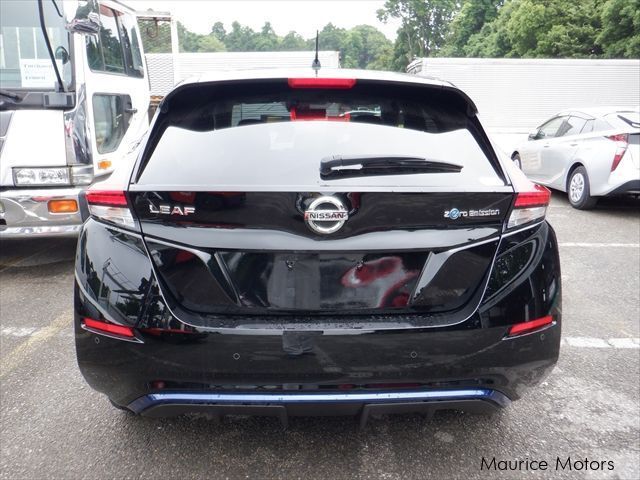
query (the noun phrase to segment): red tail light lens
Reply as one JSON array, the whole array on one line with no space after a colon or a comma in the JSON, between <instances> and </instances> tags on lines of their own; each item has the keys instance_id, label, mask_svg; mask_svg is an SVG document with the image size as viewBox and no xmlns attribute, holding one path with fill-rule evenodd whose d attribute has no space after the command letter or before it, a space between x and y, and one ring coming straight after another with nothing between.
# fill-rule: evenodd
<instances>
[{"instance_id":1,"label":"red tail light lens","mask_svg":"<svg viewBox=\"0 0 640 480\"><path fill-rule=\"evenodd\" d=\"M530 333L537 330L547 327L553 323L553 317L550 315L541 318L525 322L515 324L510 327L508 334L509 337L520 335L526 333Z\"/></svg>"},{"instance_id":2,"label":"red tail light lens","mask_svg":"<svg viewBox=\"0 0 640 480\"><path fill-rule=\"evenodd\" d=\"M537 184L533 185L533 190L529 192L518 192L515 203L515 208L522 208L536 206L547 206L549 203L551 194L549 189Z\"/></svg>"},{"instance_id":3,"label":"red tail light lens","mask_svg":"<svg viewBox=\"0 0 640 480\"><path fill-rule=\"evenodd\" d=\"M547 207L550 201L550 191L546 188L537 184L533 184L532 190L517 193L513 211L512 211L508 221L507 228L510 229L545 218Z\"/></svg>"},{"instance_id":4,"label":"red tail light lens","mask_svg":"<svg viewBox=\"0 0 640 480\"><path fill-rule=\"evenodd\" d=\"M320 78L313 77L309 78L289 78L288 83L290 88L307 89L351 89L356 83L356 79L352 78Z\"/></svg>"},{"instance_id":5,"label":"red tail light lens","mask_svg":"<svg viewBox=\"0 0 640 480\"><path fill-rule=\"evenodd\" d=\"M625 153L628 146L628 134L617 134L606 137L609 139L617 143L616 149L612 163L611 172L615 171L620 163Z\"/></svg>"},{"instance_id":6,"label":"red tail light lens","mask_svg":"<svg viewBox=\"0 0 640 480\"><path fill-rule=\"evenodd\" d=\"M84 318L83 323L86 328L99 332L102 332L118 336L129 338L135 337L134 331L132 327L125 326L108 323L104 321L95 320L90 318Z\"/></svg>"},{"instance_id":7,"label":"red tail light lens","mask_svg":"<svg viewBox=\"0 0 640 480\"><path fill-rule=\"evenodd\" d=\"M118 206L127 206L127 200L124 192L122 191L89 190L86 194L87 202L91 205Z\"/></svg>"},{"instance_id":8,"label":"red tail light lens","mask_svg":"<svg viewBox=\"0 0 640 480\"><path fill-rule=\"evenodd\" d=\"M90 190L85 194L91 215L98 219L123 226L129 228L136 228L137 224L131 212L128 207L128 202L124 191L98 190Z\"/></svg>"}]
</instances>

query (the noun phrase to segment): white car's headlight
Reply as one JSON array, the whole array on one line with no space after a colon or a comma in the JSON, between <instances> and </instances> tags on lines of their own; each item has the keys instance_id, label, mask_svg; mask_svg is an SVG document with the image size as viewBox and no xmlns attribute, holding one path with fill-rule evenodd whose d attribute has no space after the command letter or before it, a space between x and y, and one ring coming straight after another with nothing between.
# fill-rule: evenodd
<instances>
[{"instance_id":1,"label":"white car's headlight","mask_svg":"<svg viewBox=\"0 0 640 480\"><path fill-rule=\"evenodd\" d=\"M14 180L15 186L40 186L63 185L88 185L92 183L94 177L92 165L76 165L69 167L51 167L25 168L19 167L13 169Z\"/></svg>"},{"instance_id":2,"label":"white car's headlight","mask_svg":"<svg viewBox=\"0 0 640 480\"><path fill-rule=\"evenodd\" d=\"M69 167L58 167L56 168L14 168L13 170L15 185L17 186L40 185L70 185L69 171Z\"/></svg>"}]
</instances>

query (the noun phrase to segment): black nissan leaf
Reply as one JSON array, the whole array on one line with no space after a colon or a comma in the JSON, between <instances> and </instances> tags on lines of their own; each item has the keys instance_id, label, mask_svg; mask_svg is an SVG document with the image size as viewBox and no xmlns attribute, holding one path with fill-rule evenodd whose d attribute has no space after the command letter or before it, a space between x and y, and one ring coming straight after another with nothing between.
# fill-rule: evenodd
<instances>
[{"instance_id":1,"label":"black nissan leaf","mask_svg":"<svg viewBox=\"0 0 640 480\"><path fill-rule=\"evenodd\" d=\"M142 415L159 416L189 413L273 415L285 422L290 415L357 414L364 422L370 414L413 411L430 413L444 409L489 412L506 406L550 373L559 355L561 320L561 284L558 248L554 231L545 220L549 191L528 181L512 162L499 157L479 122L476 107L467 95L447 82L400 74L347 70L269 71L235 73L181 84L164 98L121 186L98 186L86 192L87 218L79 239L75 270L75 336L79 366L88 384L109 397L114 406Z\"/></svg>"}]
</instances>

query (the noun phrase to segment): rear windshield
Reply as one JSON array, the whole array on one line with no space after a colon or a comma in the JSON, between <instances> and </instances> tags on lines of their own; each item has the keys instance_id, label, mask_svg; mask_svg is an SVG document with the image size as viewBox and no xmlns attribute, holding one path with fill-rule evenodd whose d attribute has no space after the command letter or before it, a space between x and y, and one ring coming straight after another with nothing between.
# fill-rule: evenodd
<instances>
[{"instance_id":1,"label":"rear windshield","mask_svg":"<svg viewBox=\"0 0 640 480\"><path fill-rule=\"evenodd\" d=\"M463 167L458 173L395 175L393 179L369 176L333 181L334 185L415 185L443 183L505 185L491 162L492 153L476 120L468 116L466 103L462 97L441 89L372 85L357 85L350 89L292 89L285 83L270 83L198 86L169 98L156 122L145 157L145 164L137 183L158 186L178 182L194 186L211 181L219 188L275 184L285 186L327 184L320 181L319 168L322 159L333 156L350 156L401 155L423 158L428 161L454 163Z\"/></svg>"}]
</instances>

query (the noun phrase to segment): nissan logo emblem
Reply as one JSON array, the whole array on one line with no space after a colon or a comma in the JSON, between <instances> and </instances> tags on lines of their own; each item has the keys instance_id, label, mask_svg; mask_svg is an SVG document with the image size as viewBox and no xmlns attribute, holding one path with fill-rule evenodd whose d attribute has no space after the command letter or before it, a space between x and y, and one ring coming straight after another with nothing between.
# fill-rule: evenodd
<instances>
[{"instance_id":1,"label":"nissan logo emblem","mask_svg":"<svg viewBox=\"0 0 640 480\"><path fill-rule=\"evenodd\" d=\"M344 204L338 198L331 196L323 196L313 200L304 213L304 220L311 230L321 234L330 234L339 230L344 224L348 218L348 212Z\"/></svg>"}]
</instances>

